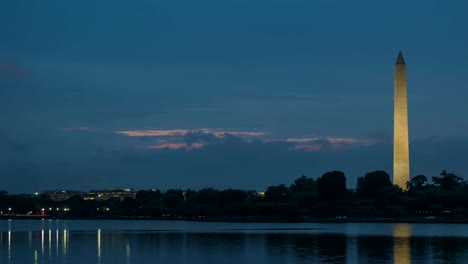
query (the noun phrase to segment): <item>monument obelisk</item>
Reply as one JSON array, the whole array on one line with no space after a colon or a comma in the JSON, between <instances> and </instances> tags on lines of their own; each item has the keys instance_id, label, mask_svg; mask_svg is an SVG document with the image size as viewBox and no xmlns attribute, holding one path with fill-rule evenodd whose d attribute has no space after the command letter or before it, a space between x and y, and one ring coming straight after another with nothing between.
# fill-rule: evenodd
<instances>
[{"instance_id":1,"label":"monument obelisk","mask_svg":"<svg viewBox=\"0 0 468 264\"><path fill-rule=\"evenodd\" d=\"M400 50L395 67L394 93L394 149L393 153L394 157L393 164L393 183L405 190L407 189L406 184L410 179L409 172L409 151L408 128L407 94L406 69L405 61Z\"/></svg>"}]
</instances>

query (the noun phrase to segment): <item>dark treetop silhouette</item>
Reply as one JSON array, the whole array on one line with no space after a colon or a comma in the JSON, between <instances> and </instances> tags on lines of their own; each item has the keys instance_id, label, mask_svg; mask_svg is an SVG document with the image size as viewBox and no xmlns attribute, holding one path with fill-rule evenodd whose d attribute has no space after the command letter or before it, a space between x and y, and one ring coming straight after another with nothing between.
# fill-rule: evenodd
<instances>
[{"instance_id":1,"label":"dark treetop silhouette","mask_svg":"<svg viewBox=\"0 0 468 264\"><path fill-rule=\"evenodd\" d=\"M130 217L147 218L235 220L298 220L308 218L327 218L345 215L347 219L360 218L422 216L430 215L460 218L468 216L468 184L463 178L443 170L439 176L433 176L431 184L424 175L415 176L408 182L406 191L391 183L389 175L383 171L375 171L358 178L356 190L346 188L346 178L343 172L333 171L324 174L316 179L302 176L294 181L289 187L283 184L269 187L263 194L252 191L228 189L220 190L209 188L198 190L181 190L171 189L164 192L157 190L139 190L134 198L128 197L122 200L115 198L100 201L83 199L79 194L63 201L55 201L44 195L10 195L5 191L0 191L0 203L1 217L70 217L87 218L106 217L113 218Z\"/></svg>"}]
</instances>

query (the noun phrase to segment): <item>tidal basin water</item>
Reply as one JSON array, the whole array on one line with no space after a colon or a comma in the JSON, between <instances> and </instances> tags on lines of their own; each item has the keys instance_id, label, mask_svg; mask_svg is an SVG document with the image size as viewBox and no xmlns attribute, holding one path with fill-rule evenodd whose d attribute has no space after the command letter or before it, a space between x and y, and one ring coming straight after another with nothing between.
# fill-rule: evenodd
<instances>
[{"instance_id":1,"label":"tidal basin water","mask_svg":"<svg viewBox=\"0 0 468 264\"><path fill-rule=\"evenodd\" d=\"M333 224L311 223L223 223L168 221L75 220L0 220L0 263L172 263L355 263L468 263L468 226L461 224L395 224L343 223Z\"/></svg>"}]
</instances>

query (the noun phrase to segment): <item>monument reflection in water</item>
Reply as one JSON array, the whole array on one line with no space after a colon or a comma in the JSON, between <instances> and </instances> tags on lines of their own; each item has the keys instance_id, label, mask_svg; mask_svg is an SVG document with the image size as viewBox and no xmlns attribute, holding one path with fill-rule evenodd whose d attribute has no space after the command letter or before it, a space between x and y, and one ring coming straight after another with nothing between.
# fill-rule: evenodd
<instances>
[{"instance_id":1,"label":"monument reflection in water","mask_svg":"<svg viewBox=\"0 0 468 264\"><path fill-rule=\"evenodd\" d=\"M407 264L411 263L410 239L411 235L411 224L395 224L394 227L394 263L403 264Z\"/></svg>"},{"instance_id":2,"label":"monument reflection in water","mask_svg":"<svg viewBox=\"0 0 468 264\"><path fill-rule=\"evenodd\" d=\"M155 262L168 263L397 263L463 263L468 257L468 232L461 225L415 224L260 224L204 223L151 221L40 221L0 220L0 263L151 263Z\"/></svg>"}]
</instances>

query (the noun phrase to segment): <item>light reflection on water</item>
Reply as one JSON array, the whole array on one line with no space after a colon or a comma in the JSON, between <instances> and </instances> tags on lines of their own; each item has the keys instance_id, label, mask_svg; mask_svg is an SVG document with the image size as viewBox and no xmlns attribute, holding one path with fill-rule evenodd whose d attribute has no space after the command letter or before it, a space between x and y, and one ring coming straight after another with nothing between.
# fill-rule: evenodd
<instances>
[{"instance_id":1,"label":"light reflection on water","mask_svg":"<svg viewBox=\"0 0 468 264\"><path fill-rule=\"evenodd\" d=\"M410 237L411 237L411 224L394 224L394 263L397 264L407 264L411 263Z\"/></svg>"},{"instance_id":2,"label":"light reflection on water","mask_svg":"<svg viewBox=\"0 0 468 264\"><path fill-rule=\"evenodd\" d=\"M97 232L97 249L98 263L100 264L101 262L101 229L98 229Z\"/></svg>"},{"instance_id":3,"label":"light reflection on water","mask_svg":"<svg viewBox=\"0 0 468 264\"><path fill-rule=\"evenodd\" d=\"M150 262L175 263L342 263L463 263L468 257L468 229L463 225L423 224L277 224L207 223L152 221L75 221L53 220L34 221L22 220L0 220L0 263L146 263Z\"/></svg>"}]
</instances>

